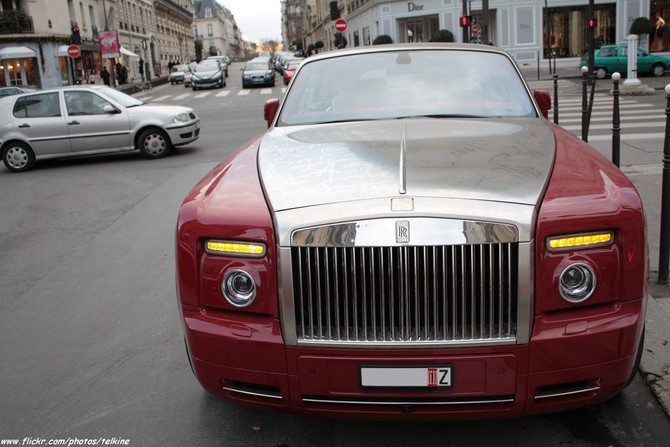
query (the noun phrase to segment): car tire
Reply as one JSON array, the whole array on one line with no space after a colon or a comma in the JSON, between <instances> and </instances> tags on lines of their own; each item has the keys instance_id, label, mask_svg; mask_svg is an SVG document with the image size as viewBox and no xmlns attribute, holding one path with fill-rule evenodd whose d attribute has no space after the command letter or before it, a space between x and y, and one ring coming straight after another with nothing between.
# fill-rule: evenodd
<instances>
[{"instance_id":1,"label":"car tire","mask_svg":"<svg viewBox=\"0 0 670 447\"><path fill-rule=\"evenodd\" d=\"M661 63L656 63L651 67L650 74L651 74L656 77L660 77L664 75L666 70L666 67Z\"/></svg>"},{"instance_id":2,"label":"car tire","mask_svg":"<svg viewBox=\"0 0 670 447\"><path fill-rule=\"evenodd\" d=\"M172 148L171 142L168 136L162 129L156 128L151 128L143 131L138 138L138 148L142 156L148 159L156 159L168 155Z\"/></svg>"},{"instance_id":3,"label":"car tire","mask_svg":"<svg viewBox=\"0 0 670 447\"><path fill-rule=\"evenodd\" d=\"M598 68L596 68L595 71L597 79L604 79L607 75L607 69L602 67Z\"/></svg>"},{"instance_id":4,"label":"car tire","mask_svg":"<svg viewBox=\"0 0 670 447\"><path fill-rule=\"evenodd\" d=\"M13 172L21 172L31 170L35 163L35 155L32 149L25 143L17 141L18 142L10 142L6 144L2 151L2 158L3 162L8 169Z\"/></svg>"}]
</instances>

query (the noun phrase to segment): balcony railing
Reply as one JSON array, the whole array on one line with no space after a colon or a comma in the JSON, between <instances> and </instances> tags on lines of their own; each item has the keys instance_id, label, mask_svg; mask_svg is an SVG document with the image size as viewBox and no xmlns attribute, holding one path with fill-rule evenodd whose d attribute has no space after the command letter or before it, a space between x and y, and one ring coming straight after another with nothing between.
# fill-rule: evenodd
<instances>
[{"instance_id":1,"label":"balcony railing","mask_svg":"<svg viewBox=\"0 0 670 447\"><path fill-rule=\"evenodd\" d=\"M0 12L0 34L15 34L34 33L33 21L31 16L20 10L8 10Z\"/></svg>"}]
</instances>

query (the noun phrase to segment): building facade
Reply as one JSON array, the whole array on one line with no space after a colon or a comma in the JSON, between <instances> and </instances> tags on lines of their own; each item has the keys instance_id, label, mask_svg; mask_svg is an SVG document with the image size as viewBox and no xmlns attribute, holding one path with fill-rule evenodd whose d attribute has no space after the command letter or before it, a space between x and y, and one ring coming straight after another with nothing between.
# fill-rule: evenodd
<instances>
[{"instance_id":1,"label":"building facade","mask_svg":"<svg viewBox=\"0 0 670 447\"><path fill-rule=\"evenodd\" d=\"M342 34L348 47L371 45L378 35L388 35L395 43L414 42L429 42L436 31L444 29L452 31L456 42L490 43L508 51L521 63L538 63L549 58L577 58L587 51L588 0L415 0L411 1L367 0L284 0L283 31L284 44L288 47L301 46L305 48L321 40L327 50L336 48L337 33L334 28L334 18L339 16L347 21L347 30ZM670 0L594 0L595 35L601 43L625 42L633 19L646 16L654 22L657 13L667 21L670 17ZM462 16L471 16L471 27L462 29L459 22ZM298 10L300 18L294 18ZM670 33L664 33L666 41ZM667 43L660 48L668 48Z\"/></svg>"},{"instance_id":2,"label":"building facade","mask_svg":"<svg viewBox=\"0 0 670 447\"><path fill-rule=\"evenodd\" d=\"M111 73L111 83L129 82L136 77L152 78L166 75L172 63L195 61L195 39L207 35L207 23L200 23L196 13L205 2L216 15L216 28L212 28L211 42L217 49L217 54L240 56L244 49L240 32L230 11L212 0L0 0L0 86L13 85L46 88L69 84L101 82L101 73L104 67ZM77 43L80 53L76 58L68 56L68 46ZM113 52L103 52L101 44L114 46Z\"/></svg>"},{"instance_id":3,"label":"building facade","mask_svg":"<svg viewBox=\"0 0 670 447\"><path fill-rule=\"evenodd\" d=\"M195 2L194 6L195 12L194 33L203 45L203 58L218 55L224 55L234 58L243 57L244 53L244 47L240 29L237 26L233 15L230 11L215 0L200 0Z\"/></svg>"}]
</instances>

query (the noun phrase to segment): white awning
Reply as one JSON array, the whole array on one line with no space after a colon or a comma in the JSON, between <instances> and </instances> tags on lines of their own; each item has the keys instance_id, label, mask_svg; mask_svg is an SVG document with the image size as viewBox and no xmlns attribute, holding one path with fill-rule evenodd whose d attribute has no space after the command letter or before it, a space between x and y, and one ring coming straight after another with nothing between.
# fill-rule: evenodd
<instances>
[{"instance_id":1,"label":"white awning","mask_svg":"<svg viewBox=\"0 0 670 447\"><path fill-rule=\"evenodd\" d=\"M141 57L131 51L122 46L120 48L120 52L125 55L130 57L134 57L138 58Z\"/></svg>"},{"instance_id":2,"label":"white awning","mask_svg":"<svg viewBox=\"0 0 670 447\"><path fill-rule=\"evenodd\" d=\"M6 47L0 48L0 59L10 59L31 58L36 57L35 52L29 48L24 46L16 46L12 47Z\"/></svg>"},{"instance_id":3,"label":"white awning","mask_svg":"<svg viewBox=\"0 0 670 447\"><path fill-rule=\"evenodd\" d=\"M68 45L62 45L58 47L57 53L58 57L67 57L68 55Z\"/></svg>"}]
</instances>

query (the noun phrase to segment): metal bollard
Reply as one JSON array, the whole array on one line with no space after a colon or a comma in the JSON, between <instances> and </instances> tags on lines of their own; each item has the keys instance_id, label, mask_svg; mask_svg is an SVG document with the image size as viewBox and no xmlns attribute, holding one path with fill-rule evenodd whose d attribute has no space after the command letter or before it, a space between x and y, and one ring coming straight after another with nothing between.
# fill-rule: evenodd
<instances>
[{"instance_id":1,"label":"metal bollard","mask_svg":"<svg viewBox=\"0 0 670 447\"><path fill-rule=\"evenodd\" d=\"M620 124L620 95L619 84L621 77L620 73L616 72L612 74L611 78L613 82L613 89L612 93L613 97L613 108L612 131L612 161L618 168L620 165L620 133L621 129Z\"/></svg>"},{"instance_id":2,"label":"metal bollard","mask_svg":"<svg viewBox=\"0 0 670 447\"><path fill-rule=\"evenodd\" d=\"M588 114L587 89L588 77L588 67L586 66L581 67L582 77L582 139L584 142L588 142L588 128L587 124Z\"/></svg>"},{"instance_id":3,"label":"metal bollard","mask_svg":"<svg viewBox=\"0 0 670 447\"><path fill-rule=\"evenodd\" d=\"M663 169L661 207L661 219L660 238L658 284L667 284L670 265L670 168L670 84L665 86L666 100L666 106L665 110L666 118L665 136L663 154Z\"/></svg>"},{"instance_id":4,"label":"metal bollard","mask_svg":"<svg viewBox=\"0 0 670 447\"><path fill-rule=\"evenodd\" d=\"M558 99L558 74L554 74L553 76L554 86L554 123L558 125L559 123Z\"/></svg>"}]
</instances>

